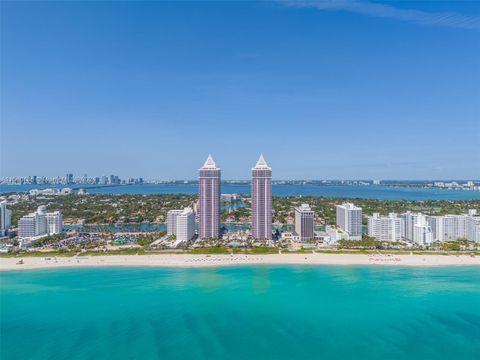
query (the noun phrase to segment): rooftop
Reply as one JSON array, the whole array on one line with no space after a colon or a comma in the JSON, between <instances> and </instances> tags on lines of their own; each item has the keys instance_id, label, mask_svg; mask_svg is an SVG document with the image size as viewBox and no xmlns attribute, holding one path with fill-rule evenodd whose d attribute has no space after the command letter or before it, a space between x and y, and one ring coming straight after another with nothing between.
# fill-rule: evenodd
<instances>
[{"instance_id":1,"label":"rooftop","mask_svg":"<svg viewBox=\"0 0 480 360\"><path fill-rule=\"evenodd\" d=\"M262 170L271 170L271 169L266 162L263 156L263 154L261 154L255 166L252 170L254 169L257 170L261 169Z\"/></svg>"}]
</instances>

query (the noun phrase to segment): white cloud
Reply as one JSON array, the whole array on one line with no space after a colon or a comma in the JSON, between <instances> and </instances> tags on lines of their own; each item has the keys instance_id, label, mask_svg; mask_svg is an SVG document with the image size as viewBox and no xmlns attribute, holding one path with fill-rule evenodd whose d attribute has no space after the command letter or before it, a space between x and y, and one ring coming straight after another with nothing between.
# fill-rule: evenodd
<instances>
[{"instance_id":1,"label":"white cloud","mask_svg":"<svg viewBox=\"0 0 480 360\"><path fill-rule=\"evenodd\" d=\"M468 16L456 13L438 12L427 12L419 10L398 8L390 5L365 1L351 0L280 0L280 2L287 6L306 8L314 8L319 10L332 11L344 11L366 15L376 17L390 18L425 25L432 25L471 29L480 29L480 17L476 16Z\"/></svg>"}]
</instances>

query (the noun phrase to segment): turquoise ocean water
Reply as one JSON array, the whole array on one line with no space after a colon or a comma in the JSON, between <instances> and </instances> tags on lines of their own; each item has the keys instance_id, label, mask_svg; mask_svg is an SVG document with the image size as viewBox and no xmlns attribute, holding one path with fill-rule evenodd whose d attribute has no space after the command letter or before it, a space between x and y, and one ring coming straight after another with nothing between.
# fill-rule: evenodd
<instances>
[{"instance_id":1,"label":"turquoise ocean water","mask_svg":"<svg viewBox=\"0 0 480 360\"><path fill-rule=\"evenodd\" d=\"M108 268L48 270L1 273L1 340L0 359L8 359L305 359L479 359L480 350L480 267L420 268L270 266L246 266L202 269Z\"/></svg>"}]
</instances>

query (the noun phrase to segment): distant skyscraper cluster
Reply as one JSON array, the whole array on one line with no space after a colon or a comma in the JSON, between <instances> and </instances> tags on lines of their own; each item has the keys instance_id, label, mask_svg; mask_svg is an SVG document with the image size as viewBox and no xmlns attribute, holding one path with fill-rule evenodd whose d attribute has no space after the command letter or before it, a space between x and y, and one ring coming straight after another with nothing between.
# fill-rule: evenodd
<instances>
[{"instance_id":1,"label":"distant skyscraper cluster","mask_svg":"<svg viewBox=\"0 0 480 360\"><path fill-rule=\"evenodd\" d=\"M121 179L118 175L113 175L98 177L90 177L86 174L80 177L75 178L73 173L68 173L63 177L54 177L36 176L36 175L25 177L9 177L0 179L0 183L5 184L26 184L37 185L48 184L57 185L62 184L71 185L75 184L82 185L120 185L143 184L143 178L137 178Z\"/></svg>"}]
</instances>

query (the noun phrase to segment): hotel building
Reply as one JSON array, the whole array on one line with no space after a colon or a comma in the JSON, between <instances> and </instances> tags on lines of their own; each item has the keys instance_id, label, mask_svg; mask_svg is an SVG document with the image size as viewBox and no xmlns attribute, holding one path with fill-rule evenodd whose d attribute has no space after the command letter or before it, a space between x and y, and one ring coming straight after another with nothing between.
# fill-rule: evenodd
<instances>
[{"instance_id":1,"label":"hotel building","mask_svg":"<svg viewBox=\"0 0 480 360\"><path fill-rule=\"evenodd\" d=\"M303 204L295 208L295 231L299 237L300 242L301 241L314 239L314 213L308 204Z\"/></svg>"},{"instance_id":2,"label":"hotel building","mask_svg":"<svg viewBox=\"0 0 480 360\"><path fill-rule=\"evenodd\" d=\"M33 238L48 235L58 234L63 230L63 215L58 211L51 213L46 213L46 206L39 206L36 212L23 216L18 223L18 238Z\"/></svg>"},{"instance_id":3,"label":"hotel building","mask_svg":"<svg viewBox=\"0 0 480 360\"><path fill-rule=\"evenodd\" d=\"M358 207L351 203L344 203L344 204L336 206L336 220L337 226L344 230L349 235L349 239L354 240L361 240L362 236L362 208Z\"/></svg>"},{"instance_id":4,"label":"hotel building","mask_svg":"<svg viewBox=\"0 0 480 360\"><path fill-rule=\"evenodd\" d=\"M199 204L198 208L199 212L199 239L219 238L220 234L220 184L221 174L220 170L216 165L211 155L209 155L203 167L199 169Z\"/></svg>"},{"instance_id":5,"label":"hotel building","mask_svg":"<svg viewBox=\"0 0 480 360\"><path fill-rule=\"evenodd\" d=\"M258 240L272 240L272 184L271 186L272 171L264 159L263 155L260 156L256 164L252 169L252 236Z\"/></svg>"}]
</instances>

